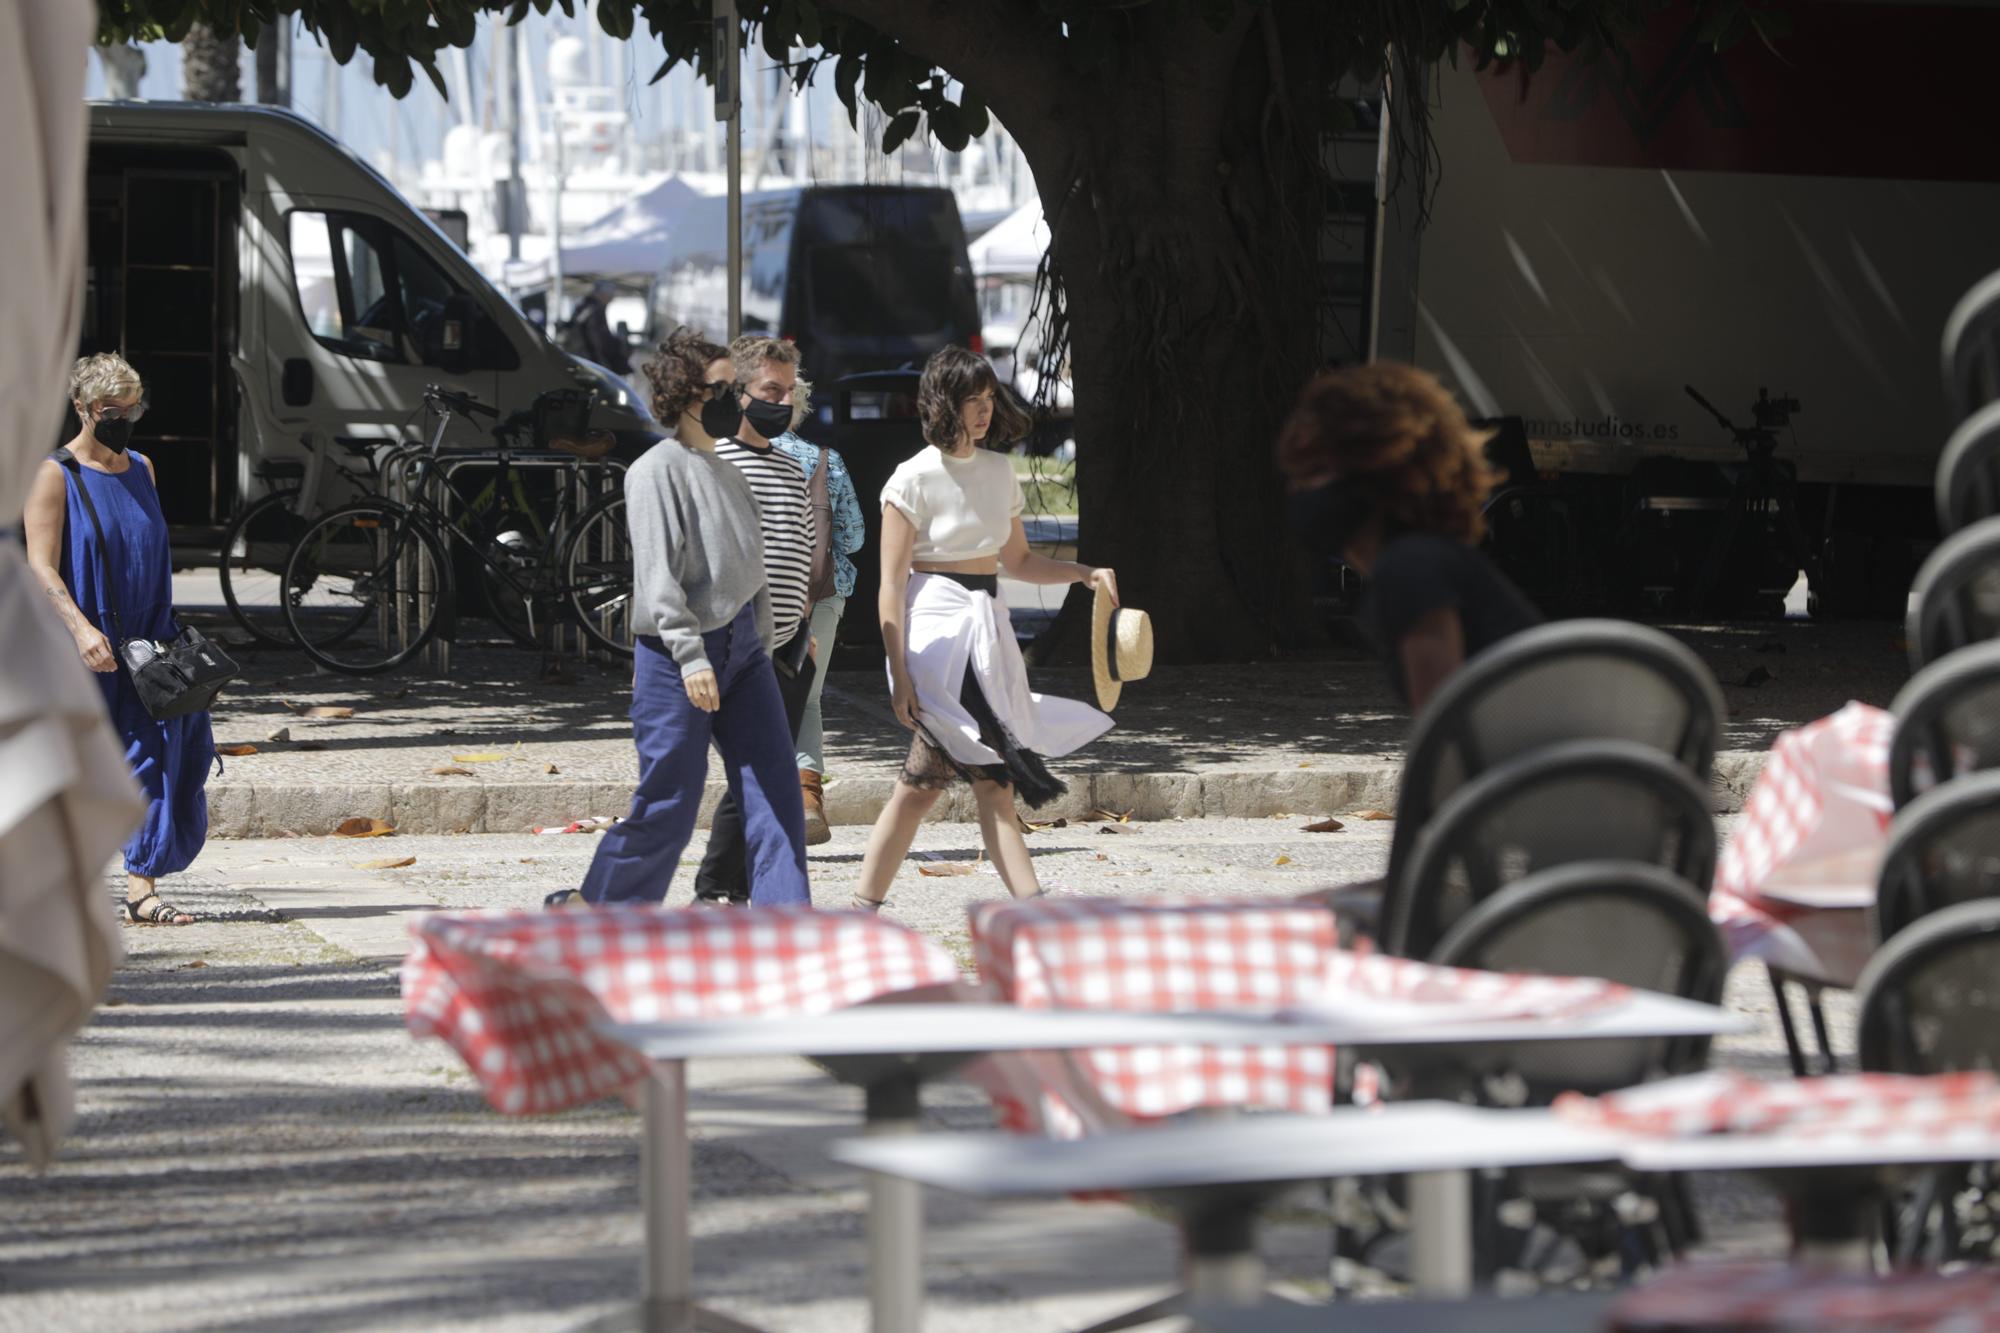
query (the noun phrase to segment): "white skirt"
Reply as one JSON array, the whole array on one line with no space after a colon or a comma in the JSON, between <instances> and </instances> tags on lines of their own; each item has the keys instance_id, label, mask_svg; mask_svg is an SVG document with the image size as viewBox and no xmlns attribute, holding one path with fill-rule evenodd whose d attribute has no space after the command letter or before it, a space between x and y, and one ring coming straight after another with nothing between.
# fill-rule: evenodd
<instances>
[{"instance_id":1,"label":"white skirt","mask_svg":"<svg viewBox=\"0 0 2000 1333\"><path fill-rule=\"evenodd\" d=\"M980 726L959 697L969 669L994 716L1018 747L1046 758L1067 755L1112 729L1112 717L1078 700L1033 693L1003 597L966 588L949 577L919 572L912 574L906 600L906 659L925 733L957 763L968 768L1004 763L1006 758L981 740Z\"/></svg>"}]
</instances>

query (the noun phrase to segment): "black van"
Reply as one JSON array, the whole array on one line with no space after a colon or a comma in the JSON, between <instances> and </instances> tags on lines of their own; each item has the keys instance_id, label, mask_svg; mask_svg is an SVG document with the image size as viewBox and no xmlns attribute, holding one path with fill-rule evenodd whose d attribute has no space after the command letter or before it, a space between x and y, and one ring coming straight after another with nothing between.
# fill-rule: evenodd
<instances>
[{"instance_id":1,"label":"black van","mask_svg":"<svg viewBox=\"0 0 2000 1333\"><path fill-rule=\"evenodd\" d=\"M950 343L983 350L965 235L954 196L943 187L855 185L794 187L743 196L742 330L787 338L799 345L808 378L828 385L850 374L922 365L931 353ZM684 323L721 342L727 328L726 200L718 195L691 199L670 221L670 249L654 281L649 304L649 334L654 341Z\"/></svg>"}]
</instances>

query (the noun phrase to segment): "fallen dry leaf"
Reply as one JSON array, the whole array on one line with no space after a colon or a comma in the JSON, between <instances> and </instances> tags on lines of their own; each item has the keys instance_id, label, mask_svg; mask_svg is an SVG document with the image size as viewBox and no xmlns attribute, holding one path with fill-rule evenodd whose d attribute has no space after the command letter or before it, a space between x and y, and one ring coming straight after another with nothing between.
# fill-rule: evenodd
<instances>
[{"instance_id":1,"label":"fallen dry leaf","mask_svg":"<svg viewBox=\"0 0 2000 1333\"><path fill-rule=\"evenodd\" d=\"M376 837L392 835L395 831L393 826L384 821L370 817L354 817L341 822L334 831L337 836L356 838Z\"/></svg>"},{"instance_id":2,"label":"fallen dry leaf","mask_svg":"<svg viewBox=\"0 0 2000 1333\"><path fill-rule=\"evenodd\" d=\"M529 865L540 864L540 858L534 857L523 857L519 859L519 863Z\"/></svg>"},{"instance_id":3,"label":"fallen dry leaf","mask_svg":"<svg viewBox=\"0 0 2000 1333\"><path fill-rule=\"evenodd\" d=\"M456 766L438 766L430 770L433 775L446 776L475 776L471 770Z\"/></svg>"},{"instance_id":4,"label":"fallen dry leaf","mask_svg":"<svg viewBox=\"0 0 2000 1333\"><path fill-rule=\"evenodd\" d=\"M1297 766L1301 769L1308 769L1312 767L1311 762L1300 762Z\"/></svg>"},{"instance_id":5,"label":"fallen dry leaf","mask_svg":"<svg viewBox=\"0 0 2000 1333\"><path fill-rule=\"evenodd\" d=\"M290 727L278 727L267 734L266 741L274 743L287 742L291 740Z\"/></svg>"},{"instance_id":6,"label":"fallen dry leaf","mask_svg":"<svg viewBox=\"0 0 2000 1333\"><path fill-rule=\"evenodd\" d=\"M1091 820L1113 821L1121 824L1129 822L1131 812L1117 813L1101 808L1095 808L1085 818Z\"/></svg>"},{"instance_id":7,"label":"fallen dry leaf","mask_svg":"<svg viewBox=\"0 0 2000 1333\"><path fill-rule=\"evenodd\" d=\"M501 752L478 752L465 754L456 754L451 757L455 763L478 763L499 761L504 759L508 756Z\"/></svg>"},{"instance_id":8,"label":"fallen dry leaf","mask_svg":"<svg viewBox=\"0 0 2000 1333\"><path fill-rule=\"evenodd\" d=\"M256 745L250 744L217 745L216 752L221 755L228 757L240 757L258 754Z\"/></svg>"},{"instance_id":9,"label":"fallen dry leaf","mask_svg":"<svg viewBox=\"0 0 2000 1333\"><path fill-rule=\"evenodd\" d=\"M1292 863L1292 859L1287 855L1279 855L1273 864L1281 867Z\"/></svg>"},{"instance_id":10,"label":"fallen dry leaf","mask_svg":"<svg viewBox=\"0 0 2000 1333\"><path fill-rule=\"evenodd\" d=\"M1128 834L1138 831L1122 823L1107 823L1099 826L1098 830L1099 834Z\"/></svg>"},{"instance_id":11,"label":"fallen dry leaf","mask_svg":"<svg viewBox=\"0 0 2000 1333\"><path fill-rule=\"evenodd\" d=\"M559 774L560 771L557 765L552 763L545 763L543 767L544 774Z\"/></svg>"},{"instance_id":12,"label":"fallen dry leaf","mask_svg":"<svg viewBox=\"0 0 2000 1333\"><path fill-rule=\"evenodd\" d=\"M415 864L417 858L413 855L404 857L382 858L356 863L356 868L365 869L385 869L406 867Z\"/></svg>"},{"instance_id":13,"label":"fallen dry leaf","mask_svg":"<svg viewBox=\"0 0 2000 1333\"><path fill-rule=\"evenodd\" d=\"M1099 853L1094 855L1094 860L1102 862L1108 860L1107 854Z\"/></svg>"},{"instance_id":14,"label":"fallen dry leaf","mask_svg":"<svg viewBox=\"0 0 2000 1333\"><path fill-rule=\"evenodd\" d=\"M314 706L304 710L302 716L309 718L326 719L345 719L354 717L354 708L345 706Z\"/></svg>"},{"instance_id":15,"label":"fallen dry leaf","mask_svg":"<svg viewBox=\"0 0 2000 1333\"><path fill-rule=\"evenodd\" d=\"M181 965L182 969L190 969L205 968L209 966L204 960L196 959L198 960L192 960Z\"/></svg>"},{"instance_id":16,"label":"fallen dry leaf","mask_svg":"<svg viewBox=\"0 0 2000 1333\"><path fill-rule=\"evenodd\" d=\"M1304 825L1302 830L1311 833L1325 833L1341 831L1345 826L1338 819L1328 818Z\"/></svg>"},{"instance_id":17,"label":"fallen dry leaf","mask_svg":"<svg viewBox=\"0 0 2000 1333\"><path fill-rule=\"evenodd\" d=\"M919 865L918 870L921 875L933 877L941 877L970 875L974 873L973 866L963 863L927 863Z\"/></svg>"},{"instance_id":18,"label":"fallen dry leaf","mask_svg":"<svg viewBox=\"0 0 2000 1333\"><path fill-rule=\"evenodd\" d=\"M1372 809L1356 813L1355 817L1365 821L1381 821L1390 820L1394 817L1391 813L1377 809Z\"/></svg>"}]
</instances>

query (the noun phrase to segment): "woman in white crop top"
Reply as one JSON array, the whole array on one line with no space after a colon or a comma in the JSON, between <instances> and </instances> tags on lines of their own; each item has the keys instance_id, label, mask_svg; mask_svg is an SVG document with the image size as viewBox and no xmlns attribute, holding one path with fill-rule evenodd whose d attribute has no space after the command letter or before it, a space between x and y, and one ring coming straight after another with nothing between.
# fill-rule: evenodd
<instances>
[{"instance_id":1,"label":"woman in white crop top","mask_svg":"<svg viewBox=\"0 0 2000 1333\"><path fill-rule=\"evenodd\" d=\"M1012 442L1026 433L1027 421L1001 393L989 363L966 349L948 346L931 357L920 380L919 405L928 448L899 467L882 491L880 614L894 715L916 734L899 780L870 837L854 902L878 910L922 820L945 788L960 778L972 783L986 851L1013 897L1041 893L1015 810L1016 789L1032 808L1065 792L1042 759L1067 754L1110 729L1111 718L1085 703L1032 693L997 580L1001 568L1018 581L1041 584L1087 583L1117 598L1114 571L1051 559L1029 550L1022 522L1023 495L1008 456L979 447L985 441Z\"/></svg>"}]
</instances>

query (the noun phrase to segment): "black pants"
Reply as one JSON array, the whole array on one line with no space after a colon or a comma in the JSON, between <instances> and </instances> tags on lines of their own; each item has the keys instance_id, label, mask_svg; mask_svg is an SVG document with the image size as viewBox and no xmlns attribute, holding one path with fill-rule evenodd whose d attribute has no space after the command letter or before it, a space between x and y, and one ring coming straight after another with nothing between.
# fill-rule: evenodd
<instances>
[{"instance_id":1,"label":"black pants","mask_svg":"<svg viewBox=\"0 0 2000 1333\"><path fill-rule=\"evenodd\" d=\"M726 791L714 814L707 847L695 880L695 897L709 901L726 901L746 907L750 899L746 840L742 812L733 797ZM811 653L802 657L799 672L790 676L774 664L771 669L776 678L795 746L811 687L817 668ZM810 636L810 621L801 625L799 635ZM778 656L789 656L782 647Z\"/></svg>"}]
</instances>

